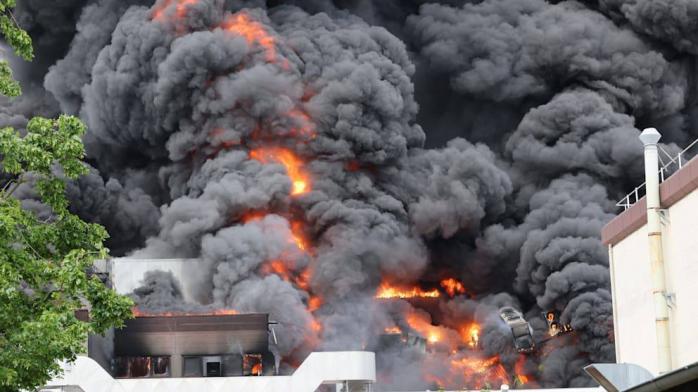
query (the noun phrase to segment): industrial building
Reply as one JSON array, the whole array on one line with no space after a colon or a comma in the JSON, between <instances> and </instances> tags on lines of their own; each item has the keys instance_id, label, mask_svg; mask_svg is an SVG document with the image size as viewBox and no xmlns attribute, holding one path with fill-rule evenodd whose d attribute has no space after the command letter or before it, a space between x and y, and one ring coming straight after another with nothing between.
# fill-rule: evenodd
<instances>
[{"instance_id":1,"label":"industrial building","mask_svg":"<svg viewBox=\"0 0 698 392\"><path fill-rule=\"evenodd\" d=\"M156 377L203 377L275 375L274 357L268 349L268 314L242 314L240 315L184 315L161 317L139 317L126 321L126 327L115 331L114 340L113 372L115 377L121 378Z\"/></svg>"},{"instance_id":2,"label":"industrial building","mask_svg":"<svg viewBox=\"0 0 698 392\"><path fill-rule=\"evenodd\" d=\"M656 129L645 129L640 137L645 147L645 182L618 203L626 209L602 229L602 241L608 247L612 286L616 360L620 365L594 365L587 371L609 391L698 391L698 335L695 331L698 320L698 308L694 305L698 296L698 240L698 159L687 159L695 154L696 141L676 156L667 155L658 145L661 136Z\"/></svg>"},{"instance_id":3,"label":"industrial building","mask_svg":"<svg viewBox=\"0 0 698 392\"><path fill-rule=\"evenodd\" d=\"M65 374L50 383L43 389L79 392L125 391L198 391L202 390L223 391L280 391L312 392L323 386L336 386L335 390L368 392L375 381L375 355L369 352L334 352L312 353L292 375L279 376L274 357L268 346L268 314L201 315L169 314L163 316L141 315L127 321L125 327L106 337L90 336L87 355L79 357L75 363L64 365Z\"/></svg>"},{"instance_id":4,"label":"industrial building","mask_svg":"<svg viewBox=\"0 0 698 392\"><path fill-rule=\"evenodd\" d=\"M347 392L368 392L375 381L375 354L370 352L331 352L313 353L290 375L279 375L278 364L272 352L276 336L268 314L238 314L221 310L210 314L171 312L155 314L136 312L136 317L126 321L124 328L112 331L104 336L90 336L87 343L87 352L73 363L64 365L64 375L51 381L43 390L55 390L79 392L125 391L227 391L312 392L322 388ZM197 302L202 300L197 289L207 276L200 271L206 271L197 260L176 259L142 260L125 258L97 261L93 272L101 276L106 283L122 294L130 294L146 272L156 270L172 273L182 284L182 294L185 300ZM84 311L79 317L90 317Z\"/></svg>"}]
</instances>

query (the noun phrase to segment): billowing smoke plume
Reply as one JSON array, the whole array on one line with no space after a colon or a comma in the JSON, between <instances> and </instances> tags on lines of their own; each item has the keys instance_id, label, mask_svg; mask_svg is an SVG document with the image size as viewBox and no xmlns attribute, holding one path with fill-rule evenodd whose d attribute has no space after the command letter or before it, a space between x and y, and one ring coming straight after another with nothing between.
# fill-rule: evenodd
<instances>
[{"instance_id":1,"label":"billowing smoke plume","mask_svg":"<svg viewBox=\"0 0 698 392\"><path fill-rule=\"evenodd\" d=\"M299 363L310 350L377 349L382 388L477 387L517 382L530 386L590 386L580 367L588 363L614 360L611 296L606 252L599 239L601 227L616 213L615 200L641 182L639 129L649 124L661 128L671 149L691 139L696 117L693 80L698 41L691 16L697 12L691 1L546 1L542 0L402 1L85 0L60 3L32 1L21 11L43 61L20 78L26 83L43 78L43 88L29 88L28 97L3 105L1 123L21 128L29 115L62 111L79 115L90 127L85 139L92 172L68 187L75 212L108 228L113 255L192 258L212 268L208 304L185 304L178 282L163 272L150 273L133 295L143 311L209 311L268 312L278 323L278 351L287 366ZM510 330L498 314L505 305L519 310L530 321L539 351L526 356L515 351ZM549 340L542 312L554 310L575 332ZM28 207L38 209L28 185L19 192ZM407 344L390 340L382 332L398 330ZM44 22L58 12L57 23Z\"/></svg>"}]
</instances>

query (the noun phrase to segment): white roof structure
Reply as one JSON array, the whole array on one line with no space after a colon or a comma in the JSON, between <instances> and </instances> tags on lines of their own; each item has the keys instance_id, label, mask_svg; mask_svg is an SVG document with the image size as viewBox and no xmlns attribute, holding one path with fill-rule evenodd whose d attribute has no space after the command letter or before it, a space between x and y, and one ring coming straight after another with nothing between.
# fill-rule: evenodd
<instances>
[{"instance_id":1,"label":"white roof structure","mask_svg":"<svg viewBox=\"0 0 698 392\"><path fill-rule=\"evenodd\" d=\"M167 378L114 379L98 364L90 358L81 356L73 363L64 365L64 375L51 381L42 391L59 390L93 392L191 392L195 391L218 392L242 391L249 392L314 392L321 384L340 384L346 382L356 382L370 384L375 383L375 354L371 352L349 352L312 352L296 371L290 376L219 377Z\"/></svg>"}]
</instances>

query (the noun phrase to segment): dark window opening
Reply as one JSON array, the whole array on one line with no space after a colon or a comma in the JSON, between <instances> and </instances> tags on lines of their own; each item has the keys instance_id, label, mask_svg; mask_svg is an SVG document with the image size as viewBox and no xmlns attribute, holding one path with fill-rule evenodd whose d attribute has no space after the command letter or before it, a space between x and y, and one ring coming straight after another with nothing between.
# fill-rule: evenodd
<instances>
[{"instance_id":1,"label":"dark window opening","mask_svg":"<svg viewBox=\"0 0 698 392\"><path fill-rule=\"evenodd\" d=\"M207 362L206 365L206 376L209 377L218 377L222 376L221 362Z\"/></svg>"},{"instance_id":2,"label":"dark window opening","mask_svg":"<svg viewBox=\"0 0 698 392\"><path fill-rule=\"evenodd\" d=\"M136 378L159 377L170 377L170 358L166 356L151 357L147 356L141 356L139 357L119 357L115 358L113 366L114 376L118 378Z\"/></svg>"},{"instance_id":3,"label":"dark window opening","mask_svg":"<svg viewBox=\"0 0 698 392\"><path fill-rule=\"evenodd\" d=\"M151 359L152 371L152 375L155 377L165 377L170 376L170 357L155 357Z\"/></svg>"},{"instance_id":4,"label":"dark window opening","mask_svg":"<svg viewBox=\"0 0 698 392\"><path fill-rule=\"evenodd\" d=\"M114 376L118 378L124 378L128 377L129 373L129 367L128 358L124 357L117 357L114 361L113 367L114 371Z\"/></svg>"},{"instance_id":5,"label":"dark window opening","mask_svg":"<svg viewBox=\"0 0 698 392\"><path fill-rule=\"evenodd\" d=\"M135 357L130 359L129 366L129 377L134 378L148 377L150 374L150 357Z\"/></svg>"}]
</instances>

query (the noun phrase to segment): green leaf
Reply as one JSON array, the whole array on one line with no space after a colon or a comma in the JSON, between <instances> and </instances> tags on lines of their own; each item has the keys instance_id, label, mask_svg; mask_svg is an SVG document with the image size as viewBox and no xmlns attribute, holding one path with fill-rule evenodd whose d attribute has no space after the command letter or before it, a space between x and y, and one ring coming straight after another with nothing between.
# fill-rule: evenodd
<instances>
[{"instance_id":1,"label":"green leaf","mask_svg":"<svg viewBox=\"0 0 698 392\"><path fill-rule=\"evenodd\" d=\"M21 89L19 84L13 77L12 72L6 60L0 60L0 94L11 97L16 97L21 95Z\"/></svg>"},{"instance_id":2,"label":"green leaf","mask_svg":"<svg viewBox=\"0 0 698 392\"><path fill-rule=\"evenodd\" d=\"M108 235L102 226L85 222L70 212L65 194L65 181L87 174L82 140L86 127L78 118L62 115L57 120L35 117L28 122L24 137L12 128L0 128L0 177L9 181L0 185L0 392L36 389L60 373L59 360L73 360L84 351L88 333L102 333L112 327L122 326L125 319L130 318L133 304L129 298L119 295L86 273L96 257L103 258L108 254L103 244ZM28 60L33 56L29 36L15 24L10 12L15 0L0 0L0 30L17 54ZM12 193L21 185L33 187L42 203L51 208L51 217L40 221L34 213L24 209ZM0 61L0 93L11 96L20 95L20 89L7 63ZM85 306L90 307L90 321L84 322L77 319L74 313Z\"/></svg>"}]
</instances>

